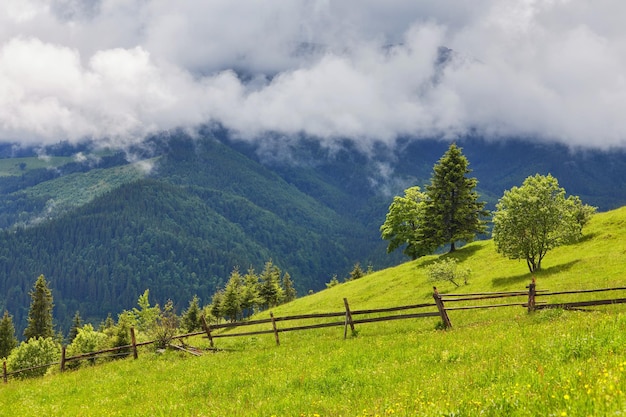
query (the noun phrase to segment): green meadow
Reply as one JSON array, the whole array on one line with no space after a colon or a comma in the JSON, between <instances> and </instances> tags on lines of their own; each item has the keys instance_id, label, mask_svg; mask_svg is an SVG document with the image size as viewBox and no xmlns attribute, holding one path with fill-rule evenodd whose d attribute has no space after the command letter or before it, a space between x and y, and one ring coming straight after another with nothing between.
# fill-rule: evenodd
<instances>
[{"instance_id":1,"label":"green meadow","mask_svg":"<svg viewBox=\"0 0 626 417\"><path fill-rule=\"evenodd\" d=\"M440 331L438 318L424 318L357 325L356 332L344 340L344 327L281 333L278 347L272 334L214 340L220 350L195 357L174 350L159 354L149 347L140 348L139 359L128 358L64 373L54 371L39 379L9 381L0 387L0 416L550 416L601 416L626 414L626 305L615 305L579 311L547 310L529 314L524 307L513 307L449 312L453 329ZM543 270L536 274L537 289L560 290L600 288L622 286L626 283L626 208L596 215L584 231L584 237L579 243L552 250L543 261ZM391 307L432 301L432 283L426 279L425 266L444 255L426 257L365 276L273 309L274 316L343 311L343 297L348 299L352 310ZM442 293L467 293L489 291L524 290L532 278L524 261L507 260L496 253L491 240L469 244L452 255L472 271L469 282L456 288L450 282L435 283ZM553 300L625 297L623 293L593 293L574 296L554 296ZM199 337L187 343L207 348L208 340ZM268 317L268 311L257 316Z\"/></svg>"},{"instance_id":2,"label":"green meadow","mask_svg":"<svg viewBox=\"0 0 626 417\"><path fill-rule=\"evenodd\" d=\"M72 157L57 157L40 157L4 158L0 159L0 177L5 176L18 176L30 170L44 168L55 168L73 161Z\"/></svg>"}]
</instances>

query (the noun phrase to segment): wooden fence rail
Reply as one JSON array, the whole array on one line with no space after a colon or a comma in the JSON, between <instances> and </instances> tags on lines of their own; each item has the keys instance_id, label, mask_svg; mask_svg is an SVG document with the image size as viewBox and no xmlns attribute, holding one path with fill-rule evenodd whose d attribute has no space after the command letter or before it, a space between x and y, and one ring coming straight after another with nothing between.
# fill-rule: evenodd
<instances>
[{"instance_id":1,"label":"wooden fence rail","mask_svg":"<svg viewBox=\"0 0 626 417\"><path fill-rule=\"evenodd\" d=\"M529 313L538 310L553 308L568 309L578 309L585 307L626 303L626 298L559 302L537 301L537 297L547 297L616 291L626 291L626 287L560 291L537 290L534 278L525 291L490 292L457 294L440 294L435 286L433 289L434 302L374 309L351 310L347 299L344 298L344 311L295 315L276 318L271 311L269 318L228 323L208 324L203 316L203 330L174 336L170 340L177 340L201 335L209 339L212 348L215 339L219 338L274 334L276 344L280 345L279 333L344 326L344 339L348 334L348 326L355 335L355 325L397 320L439 317L444 328L453 328L447 312L506 307L526 307ZM61 372L65 370L68 362L106 357L127 356L132 353L134 358L138 359L138 347L154 344L156 340L137 343L134 328L130 328L131 344L67 357L65 345L61 349L61 361L8 372L6 360L3 364L3 382L7 383L8 377L43 368L60 365ZM520 301L504 303L476 305L446 306L452 303L463 303L517 297L524 297L525 301ZM285 327L279 327L280 323L292 321L330 319L340 317L344 320ZM271 328L257 330L234 332L229 331L239 328L271 324ZM360 318L359 317L421 309L433 309L429 311ZM200 353L187 347L170 344L173 348L195 355Z\"/></svg>"}]
</instances>

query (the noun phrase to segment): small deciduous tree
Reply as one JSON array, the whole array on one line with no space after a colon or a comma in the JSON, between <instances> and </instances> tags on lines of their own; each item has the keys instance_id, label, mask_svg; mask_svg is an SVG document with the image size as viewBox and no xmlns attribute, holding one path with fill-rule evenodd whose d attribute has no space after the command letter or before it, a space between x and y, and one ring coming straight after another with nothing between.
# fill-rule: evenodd
<instances>
[{"instance_id":1,"label":"small deciduous tree","mask_svg":"<svg viewBox=\"0 0 626 417\"><path fill-rule=\"evenodd\" d=\"M158 316L153 330L156 349L164 349L169 345L172 339L177 334L179 323L179 319L175 312L174 304L172 300L168 300L165 304L162 310Z\"/></svg>"},{"instance_id":2,"label":"small deciduous tree","mask_svg":"<svg viewBox=\"0 0 626 417\"><path fill-rule=\"evenodd\" d=\"M28 315L28 324L24 332L24 337L27 341L32 338L38 337L43 338L51 338L55 336L53 321L53 296L44 275L40 275L34 285L33 289L29 294L31 297L31 303Z\"/></svg>"},{"instance_id":3,"label":"small deciduous tree","mask_svg":"<svg viewBox=\"0 0 626 417\"><path fill-rule=\"evenodd\" d=\"M133 308L133 312L136 318L136 323L140 331L148 331L153 328L160 313L160 308L158 304L154 306L150 306L149 295L149 289L146 289L142 295L138 299L138 304L139 308Z\"/></svg>"},{"instance_id":4,"label":"small deciduous tree","mask_svg":"<svg viewBox=\"0 0 626 417\"><path fill-rule=\"evenodd\" d=\"M497 204L493 219L493 239L498 252L512 259L525 259L531 273L541 269L541 263L548 251L561 245L573 242L580 238L583 226L588 222L596 209L582 203L579 197L575 196L566 197L564 188L559 187L558 180L549 174L545 176L537 175L526 178L521 187L514 187L506 192Z\"/></svg>"},{"instance_id":5,"label":"small deciduous tree","mask_svg":"<svg viewBox=\"0 0 626 417\"><path fill-rule=\"evenodd\" d=\"M457 287L460 286L459 282L466 284L471 272L469 268L459 267L456 259L452 258L447 258L437 261L428 266L426 270L429 281L449 281Z\"/></svg>"},{"instance_id":6,"label":"small deciduous tree","mask_svg":"<svg viewBox=\"0 0 626 417\"><path fill-rule=\"evenodd\" d=\"M0 322L0 358L4 358L8 357L12 350L17 347L18 343L17 339L15 335L15 328L13 323L12 316L5 310L4 314Z\"/></svg>"}]
</instances>

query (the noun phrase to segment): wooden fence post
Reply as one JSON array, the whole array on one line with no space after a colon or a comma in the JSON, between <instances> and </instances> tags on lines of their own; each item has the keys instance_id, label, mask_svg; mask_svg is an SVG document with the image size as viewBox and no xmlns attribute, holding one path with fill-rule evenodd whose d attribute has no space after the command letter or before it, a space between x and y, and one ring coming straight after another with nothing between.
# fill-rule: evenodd
<instances>
[{"instance_id":1,"label":"wooden fence post","mask_svg":"<svg viewBox=\"0 0 626 417\"><path fill-rule=\"evenodd\" d=\"M204 315L201 316L201 317L204 330L207 334L210 344L211 347L214 347L214 344L213 339L211 333L209 324L208 324Z\"/></svg>"},{"instance_id":2,"label":"wooden fence post","mask_svg":"<svg viewBox=\"0 0 626 417\"><path fill-rule=\"evenodd\" d=\"M66 356L66 347L67 346L63 345L61 351L61 355L60 368L61 372L64 372L65 368Z\"/></svg>"},{"instance_id":3,"label":"wooden fence post","mask_svg":"<svg viewBox=\"0 0 626 417\"><path fill-rule=\"evenodd\" d=\"M3 380L5 384L8 382L7 372L7 368L6 361L4 361L3 364Z\"/></svg>"},{"instance_id":4,"label":"wooden fence post","mask_svg":"<svg viewBox=\"0 0 626 417\"><path fill-rule=\"evenodd\" d=\"M344 339L348 338L347 337L347 329L349 323L353 336L355 333L355 329L352 317L347 298L343 298L344 304L346 311L345 323L344 330Z\"/></svg>"},{"instance_id":5,"label":"wooden fence post","mask_svg":"<svg viewBox=\"0 0 626 417\"><path fill-rule=\"evenodd\" d=\"M528 302L527 306L529 314L535 310L536 283L535 278L536 277L533 277L531 282L527 287L529 291L528 292Z\"/></svg>"},{"instance_id":6,"label":"wooden fence post","mask_svg":"<svg viewBox=\"0 0 626 417\"><path fill-rule=\"evenodd\" d=\"M433 287L434 293L433 292L433 297L435 301L437 307L442 320L443 325L445 329L452 328L452 325L446 312L444 304L440 295L436 287Z\"/></svg>"},{"instance_id":7,"label":"wooden fence post","mask_svg":"<svg viewBox=\"0 0 626 417\"><path fill-rule=\"evenodd\" d=\"M131 340L133 351L133 355L134 359L138 359L138 354L136 340L135 331L134 327L131 327L130 330L131 336Z\"/></svg>"},{"instance_id":8,"label":"wooden fence post","mask_svg":"<svg viewBox=\"0 0 626 417\"><path fill-rule=\"evenodd\" d=\"M272 312L270 312L270 315L273 329L275 337L276 343L278 346L280 345L278 332L274 316Z\"/></svg>"}]
</instances>

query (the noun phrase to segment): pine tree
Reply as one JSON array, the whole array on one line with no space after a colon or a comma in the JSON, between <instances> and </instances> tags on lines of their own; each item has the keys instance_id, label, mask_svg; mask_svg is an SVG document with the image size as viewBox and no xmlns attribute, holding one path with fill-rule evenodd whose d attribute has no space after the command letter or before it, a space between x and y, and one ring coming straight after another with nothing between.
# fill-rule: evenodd
<instances>
[{"instance_id":1,"label":"pine tree","mask_svg":"<svg viewBox=\"0 0 626 417\"><path fill-rule=\"evenodd\" d=\"M279 305L283 298L284 297L283 290L280 285L280 269L273 264L272 260L269 260L265 265L264 269L259 277L260 281L259 294L263 304L266 308L270 308Z\"/></svg>"},{"instance_id":2,"label":"pine tree","mask_svg":"<svg viewBox=\"0 0 626 417\"><path fill-rule=\"evenodd\" d=\"M232 322L238 320L242 314L242 308L241 304L242 296L243 279L237 267L235 267L230 276L229 280L226 285L222 302L222 314Z\"/></svg>"},{"instance_id":3,"label":"pine tree","mask_svg":"<svg viewBox=\"0 0 626 417\"><path fill-rule=\"evenodd\" d=\"M15 334L15 328L13 323L12 316L5 310L3 318L0 321L0 358L7 358L13 349L17 347L18 343Z\"/></svg>"},{"instance_id":4,"label":"pine tree","mask_svg":"<svg viewBox=\"0 0 626 417\"><path fill-rule=\"evenodd\" d=\"M79 311L76 311L70 331L68 336L68 340L70 344L71 344L78 334L78 331L83 325L81 317Z\"/></svg>"},{"instance_id":5,"label":"pine tree","mask_svg":"<svg viewBox=\"0 0 626 417\"><path fill-rule=\"evenodd\" d=\"M45 279L44 275L40 275L37 280L32 291L28 294L31 296L31 303L28 315L28 324L23 333L26 341L36 337L46 338L55 336L52 313L53 307L53 299L52 294Z\"/></svg>"},{"instance_id":6,"label":"pine tree","mask_svg":"<svg viewBox=\"0 0 626 417\"><path fill-rule=\"evenodd\" d=\"M243 281L244 281L242 294L241 305L242 311L245 317L252 315L258 307L260 302L259 293L259 278L252 267L250 267L245 275L244 274Z\"/></svg>"},{"instance_id":7,"label":"pine tree","mask_svg":"<svg viewBox=\"0 0 626 417\"><path fill-rule=\"evenodd\" d=\"M461 149L453 143L434 167L431 182L426 188L427 200L424 216L425 238L435 247L443 245L450 245L450 253L455 251L457 241L471 242L475 235L486 231L486 222L480 218L487 216L488 212L484 210L485 202L478 202L478 195L474 190L477 184L477 179L465 176L471 172L467 158L462 154Z\"/></svg>"},{"instance_id":8,"label":"pine tree","mask_svg":"<svg viewBox=\"0 0 626 417\"><path fill-rule=\"evenodd\" d=\"M202 328L201 315L201 310L199 304L199 299L197 295L195 295L190 302L188 308L183 313L181 320L183 328L189 333Z\"/></svg>"},{"instance_id":9,"label":"pine tree","mask_svg":"<svg viewBox=\"0 0 626 417\"><path fill-rule=\"evenodd\" d=\"M285 272L282 279L282 288L284 293L284 297L283 302L289 302L295 300L297 296L297 292L294 286L290 276L288 272Z\"/></svg>"},{"instance_id":10,"label":"pine tree","mask_svg":"<svg viewBox=\"0 0 626 417\"><path fill-rule=\"evenodd\" d=\"M210 314L215 319L218 324L223 315L222 311L222 307L224 295L223 290L218 290L213 294L212 298L212 302L209 308Z\"/></svg>"},{"instance_id":11,"label":"pine tree","mask_svg":"<svg viewBox=\"0 0 626 417\"><path fill-rule=\"evenodd\" d=\"M350 273L347 281L350 281L358 279L362 277L366 274L361 267L361 266L359 262L357 262L354 266L352 271Z\"/></svg>"}]
</instances>

